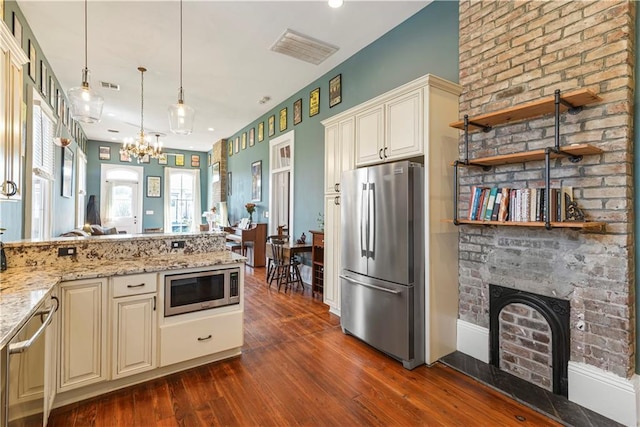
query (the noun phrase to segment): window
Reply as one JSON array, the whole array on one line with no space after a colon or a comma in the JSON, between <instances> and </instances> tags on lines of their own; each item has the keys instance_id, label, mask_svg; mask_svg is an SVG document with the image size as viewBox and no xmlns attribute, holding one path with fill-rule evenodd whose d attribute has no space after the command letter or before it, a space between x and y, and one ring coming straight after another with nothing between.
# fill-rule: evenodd
<instances>
[{"instance_id":1,"label":"window","mask_svg":"<svg viewBox=\"0 0 640 427\"><path fill-rule=\"evenodd\" d=\"M26 210L31 219L26 221L26 236L35 239L51 238L52 198L54 175L54 146L53 142L55 122L51 111L38 95L34 93L32 115L32 147L30 160L31 170L27 178L27 188L31 188L31 196L26 199Z\"/></svg>"},{"instance_id":2,"label":"window","mask_svg":"<svg viewBox=\"0 0 640 427\"><path fill-rule=\"evenodd\" d=\"M293 158L294 140L294 130L270 140L270 183L269 187L270 191L269 206L269 234L277 234L278 226L286 226L289 231L289 235L294 235L293 226L293 208L294 204L293 199L293 179L294 163Z\"/></svg>"},{"instance_id":3,"label":"window","mask_svg":"<svg viewBox=\"0 0 640 427\"><path fill-rule=\"evenodd\" d=\"M173 232L194 232L199 231L199 226L201 222L200 195L200 183L199 170L185 170L170 168L165 168L165 208L165 230Z\"/></svg>"}]
</instances>

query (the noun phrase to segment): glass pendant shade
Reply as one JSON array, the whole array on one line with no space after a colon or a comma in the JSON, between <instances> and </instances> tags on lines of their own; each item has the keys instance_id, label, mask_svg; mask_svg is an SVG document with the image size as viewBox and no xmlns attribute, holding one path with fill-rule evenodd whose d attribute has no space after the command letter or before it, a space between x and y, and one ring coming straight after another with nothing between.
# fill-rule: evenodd
<instances>
[{"instance_id":1,"label":"glass pendant shade","mask_svg":"<svg viewBox=\"0 0 640 427\"><path fill-rule=\"evenodd\" d=\"M75 120L86 123L95 123L100 121L104 103L104 98L96 92L91 90L88 79L88 69L83 69L83 81L81 86L73 88L68 91L71 113L71 117Z\"/></svg>"},{"instance_id":2,"label":"glass pendant shade","mask_svg":"<svg viewBox=\"0 0 640 427\"><path fill-rule=\"evenodd\" d=\"M195 110L191 107L180 100L175 104L171 105L168 109L170 124L170 129L172 133L180 135L188 135L192 133L195 115Z\"/></svg>"}]
</instances>

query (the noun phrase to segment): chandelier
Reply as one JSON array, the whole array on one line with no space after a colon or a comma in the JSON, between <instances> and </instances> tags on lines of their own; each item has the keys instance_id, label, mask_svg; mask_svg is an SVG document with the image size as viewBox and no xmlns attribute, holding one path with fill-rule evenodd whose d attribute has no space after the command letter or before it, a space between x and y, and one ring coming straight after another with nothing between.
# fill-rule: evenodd
<instances>
[{"instance_id":1,"label":"chandelier","mask_svg":"<svg viewBox=\"0 0 640 427\"><path fill-rule=\"evenodd\" d=\"M175 134L182 135L188 135L192 133L195 114L195 110L190 106L184 103L184 93L182 79L182 72L183 68L182 63L182 59L183 55L182 50L182 41L183 37L182 24L182 0L180 0L180 84L177 103L172 105L168 108L170 127L171 131Z\"/></svg>"},{"instance_id":2,"label":"chandelier","mask_svg":"<svg viewBox=\"0 0 640 427\"><path fill-rule=\"evenodd\" d=\"M151 138L144 133L144 74L147 70L143 67L137 67L141 74L141 122L139 134L134 138L124 138L123 145L120 150L120 154L126 154L137 159L139 164L146 155L152 158L159 158L162 154L162 149L161 144L158 139L160 135L156 135L156 142L152 147L151 142Z\"/></svg>"},{"instance_id":3,"label":"chandelier","mask_svg":"<svg viewBox=\"0 0 640 427\"><path fill-rule=\"evenodd\" d=\"M95 123L100 121L103 108L104 101L103 97L91 89L89 83L89 72L87 64L87 0L85 0L84 9L84 29L85 65L82 71L82 83L80 87L75 87L69 90L68 94L70 105L71 117L78 121L86 123Z\"/></svg>"}]
</instances>

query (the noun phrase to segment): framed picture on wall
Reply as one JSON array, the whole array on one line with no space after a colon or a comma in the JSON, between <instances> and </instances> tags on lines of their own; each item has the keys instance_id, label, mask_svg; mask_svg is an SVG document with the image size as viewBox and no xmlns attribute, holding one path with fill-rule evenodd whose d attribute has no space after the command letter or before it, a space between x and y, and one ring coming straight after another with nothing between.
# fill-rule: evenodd
<instances>
[{"instance_id":1,"label":"framed picture on wall","mask_svg":"<svg viewBox=\"0 0 640 427\"><path fill-rule=\"evenodd\" d=\"M48 95L47 84L48 76L48 72L46 64L41 59L40 64L40 89L42 94L46 99Z\"/></svg>"},{"instance_id":2,"label":"framed picture on wall","mask_svg":"<svg viewBox=\"0 0 640 427\"><path fill-rule=\"evenodd\" d=\"M175 165L178 166L184 166L184 154L176 154L175 159Z\"/></svg>"},{"instance_id":3,"label":"framed picture on wall","mask_svg":"<svg viewBox=\"0 0 640 427\"><path fill-rule=\"evenodd\" d=\"M208 155L208 161L207 165L210 166L211 166L211 162L212 160L210 152Z\"/></svg>"},{"instance_id":4,"label":"framed picture on wall","mask_svg":"<svg viewBox=\"0 0 640 427\"><path fill-rule=\"evenodd\" d=\"M255 144L255 128L252 127L249 131L248 136L249 142L249 146L254 146Z\"/></svg>"},{"instance_id":5,"label":"framed picture on wall","mask_svg":"<svg viewBox=\"0 0 640 427\"><path fill-rule=\"evenodd\" d=\"M110 151L110 147L108 146L100 146L99 149L99 160L111 160Z\"/></svg>"},{"instance_id":6,"label":"framed picture on wall","mask_svg":"<svg viewBox=\"0 0 640 427\"><path fill-rule=\"evenodd\" d=\"M339 74L330 80L329 85L329 106L330 108L341 103L341 74Z\"/></svg>"},{"instance_id":7,"label":"framed picture on wall","mask_svg":"<svg viewBox=\"0 0 640 427\"><path fill-rule=\"evenodd\" d=\"M251 194L251 201L261 201L261 183L262 161L260 160L252 163L251 166L252 187Z\"/></svg>"},{"instance_id":8,"label":"framed picture on wall","mask_svg":"<svg viewBox=\"0 0 640 427\"><path fill-rule=\"evenodd\" d=\"M161 165L167 165L168 163L167 159L167 155L164 153L159 156L161 157L158 157L158 164Z\"/></svg>"},{"instance_id":9,"label":"framed picture on wall","mask_svg":"<svg viewBox=\"0 0 640 427\"><path fill-rule=\"evenodd\" d=\"M228 142L228 155L230 158L233 154L233 141L231 138Z\"/></svg>"},{"instance_id":10,"label":"framed picture on wall","mask_svg":"<svg viewBox=\"0 0 640 427\"><path fill-rule=\"evenodd\" d=\"M212 169L212 182L219 182L220 180L220 162L217 162L213 164Z\"/></svg>"},{"instance_id":11,"label":"framed picture on wall","mask_svg":"<svg viewBox=\"0 0 640 427\"><path fill-rule=\"evenodd\" d=\"M145 163L149 164L150 162L150 156L147 154L145 155L140 159L141 163Z\"/></svg>"},{"instance_id":12,"label":"framed picture on wall","mask_svg":"<svg viewBox=\"0 0 640 427\"><path fill-rule=\"evenodd\" d=\"M260 122L258 125L258 142L262 142L264 139L264 122Z\"/></svg>"},{"instance_id":13,"label":"framed picture on wall","mask_svg":"<svg viewBox=\"0 0 640 427\"><path fill-rule=\"evenodd\" d=\"M131 158L129 154L130 153L125 152L121 152L120 155L120 162L131 162Z\"/></svg>"},{"instance_id":14,"label":"framed picture on wall","mask_svg":"<svg viewBox=\"0 0 640 427\"><path fill-rule=\"evenodd\" d=\"M281 109L279 113L279 131L281 132L287 129L287 109L286 107L282 109Z\"/></svg>"},{"instance_id":15,"label":"framed picture on wall","mask_svg":"<svg viewBox=\"0 0 640 427\"><path fill-rule=\"evenodd\" d=\"M147 176L147 198L161 198L161 176Z\"/></svg>"},{"instance_id":16,"label":"framed picture on wall","mask_svg":"<svg viewBox=\"0 0 640 427\"><path fill-rule=\"evenodd\" d=\"M13 34L19 46L22 47L22 25L16 13L14 11L13 14Z\"/></svg>"},{"instance_id":17,"label":"framed picture on wall","mask_svg":"<svg viewBox=\"0 0 640 427\"><path fill-rule=\"evenodd\" d=\"M198 155L191 155L191 167L200 167L200 156Z\"/></svg>"},{"instance_id":18,"label":"framed picture on wall","mask_svg":"<svg viewBox=\"0 0 640 427\"><path fill-rule=\"evenodd\" d=\"M28 74L35 84L36 82L36 72L37 58L35 46L31 40L29 40L28 47L29 59L28 70Z\"/></svg>"},{"instance_id":19,"label":"framed picture on wall","mask_svg":"<svg viewBox=\"0 0 640 427\"><path fill-rule=\"evenodd\" d=\"M50 74L49 79L49 104L55 111L56 106L55 105L55 91L56 91L55 87L55 83L53 78Z\"/></svg>"},{"instance_id":20,"label":"framed picture on wall","mask_svg":"<svg viewBox=\"0 0 640 427\"><path fill-rule=\"evenodd\" d=\"M318 87L310 92L309 101L309 117L313 117L319 113L320 105L320 88Z\"/></svg>"},{"instance_id":21,"label":"framed picture on wall","mask_svg":"<svg viewBox=\"0 0 640 427\"><path fill-rule=\"evenodd\" d=\"M240 141L240 140L239 136L236 136L235 139L235 153L239 153Z\"/></svg>"},{"instance_id":22,"label":"framed picture on wall","mask_svg":"<svg viewBox=\"0 0 640 427\"><path fill-rule=\"evenodd\" d=\"M228 172L227 175L227 195L232 195L232 172Z\"/></svg>"},{"instance_id":23,"label":"framed picture on wall","mask_svg":"<svg viewBox=\"0 0 640 427\"><path fill-rule=\"evenodd\" d=\"M293 124L296 125L302 122L302 100L301 98L294 102L293 107Z\"/></svg>"},{"instance_id":24,"label":"framed picture on wall","mask_svg":"<svg viewBox=\"0 0 640 427\"><path fill-rule=\"evenodd\" d=\"M275 135L275 115L273 115L269 117L268 122L268 136L272 136Z\"/></svg>"},{"instance_id":25,"label":"framed picture on wall","mask_svg":"<svg viewBox=\"0 0 640 427\"><path fill-rule=\"evenodd\" d=\"M244 132L242 134L242 150L245 150L247 147L247 134L248 133Z\"/></svg>"}]
</instances>

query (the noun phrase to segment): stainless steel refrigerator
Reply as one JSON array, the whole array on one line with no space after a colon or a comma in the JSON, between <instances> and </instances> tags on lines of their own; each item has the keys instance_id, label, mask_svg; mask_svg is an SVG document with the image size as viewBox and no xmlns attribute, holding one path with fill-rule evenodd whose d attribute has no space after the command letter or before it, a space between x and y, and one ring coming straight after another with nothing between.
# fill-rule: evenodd
<instances>
[{"instance_id":1,"label":"stainless steel refrigerator","mask_svg":"<svg viewBox=\"0 0 640 427\"><path fill-rule=\"evenodd\" d=\"M423 168L420 164L404 161L343 172L341 182L341 205L342 249L340 283L341 289L341 324L343 332L353 335L383 352L401 361L406 369L411 369L424 363L425 345L424 275Z\"/></svg>"}]
</instances>

